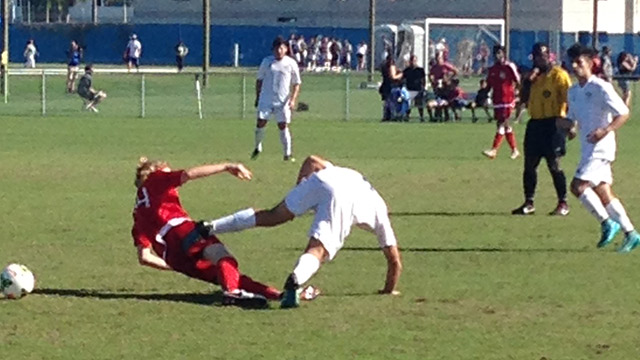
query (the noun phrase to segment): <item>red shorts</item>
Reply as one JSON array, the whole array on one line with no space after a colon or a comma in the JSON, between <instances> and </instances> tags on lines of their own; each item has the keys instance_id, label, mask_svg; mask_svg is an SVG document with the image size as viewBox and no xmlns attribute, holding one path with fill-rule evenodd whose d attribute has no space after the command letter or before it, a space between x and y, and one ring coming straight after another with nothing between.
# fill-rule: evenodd
<instances>
[{"instance_id":1,"label":"red shorts","mask_svg":"<svg viewBox=\"0 0 640 360\"><path fill-rule=\"evenodd\" d=\"M177 271L191 277L216 284L217 272L217 267L209 261L202 258L202 251L209 245L221 243L216 236L212 236L204 238L198 236L196 241L191 244L187 249L184 249L183 242L195 229L195 222L188 221L173 228L164 238L167 244L167 248L165 258L167 264Z\"/></svg>"},{"instance_id":2,"label":"red shorts","mask_svg":"<svg viewBox=\"0 0 640 360\"><path fill-rule=\"evenodd\" d=\"M498 123L503 122L509 119L511 115L513 107L497 107L495 108L494 109L494 117Z\"/></svg>"}]
</instances>

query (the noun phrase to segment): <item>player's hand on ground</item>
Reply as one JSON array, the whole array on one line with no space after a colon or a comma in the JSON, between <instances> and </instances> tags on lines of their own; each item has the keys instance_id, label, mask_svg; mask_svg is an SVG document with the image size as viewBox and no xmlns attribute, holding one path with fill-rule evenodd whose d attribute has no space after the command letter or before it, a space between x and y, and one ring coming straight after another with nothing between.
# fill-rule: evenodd
<instances>
[{"instance_id":1,"label":"player's hand on ground","mask_svg":"<svg viewBox=\"0 0 640 360\"><path fill-rule=\"evenodd\" d=\"M608 134L607 130L603 128L597 128L590 133L588 134L587 139L589 142L595 144L605 136Z\"/></svg>"},{"instance_id":2,"label":"player's hand on ground","mask_svg":"<svg viewBox=\"0 0 640 360\"><path fill-rule=\"evenodd\" d=\"M397 296L401 294L400 292L396 290L391 290L383 289L378 291L378 294L385 295L390 295Z\"/></svg>"},{"instance_id":3,"label":"player's hand on ground","mask_svg":"<svg viewBox=\"0 0 640 360\"><path fill-rule=\"evenodd\" d=\"M242 164L230 164L228 167L228 172L242 180L251 180L252 178L252 172L248 169Z\"/></svg>"}]
</instances>

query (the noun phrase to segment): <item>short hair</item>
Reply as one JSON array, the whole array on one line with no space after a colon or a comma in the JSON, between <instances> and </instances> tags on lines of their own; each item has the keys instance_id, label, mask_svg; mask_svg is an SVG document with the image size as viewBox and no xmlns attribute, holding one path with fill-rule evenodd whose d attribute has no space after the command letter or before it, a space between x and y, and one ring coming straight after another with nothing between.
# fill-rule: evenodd
<instances>
[{"instance_id":1,"label":"short hair","mask_svg":"<svg viewBox=\"0 0 640 360\"><path fill-rule=\"evenodd\" d=\"M278 36L273 40L272 45L272 49L275 49L281 46L282 45L288 45L288 43L282 36Z\"/></svg>"},{"instance_id":2,"label":"short hair","mask_svg":"<svg viewBox=\"0 0 640 360\"><path fill-rule=\"evenodd\" d=\"M587 56L590 58L592 58L597 55L597 51L594 48L583 45L579 43L577 43L573 45L567 50L567 54L570 59L573 60L581 56Z\"/></svg>"},{"instance_id":3,"label":"short hair","mask_svg":"<svg viewBox=\"0 0 640 360\"><path fill-rule=\"evenodd\" d=\"M498 53L498 51L502 51L506 53L506 48L503 46L499 44L497 44L493 46L493 53L494 55Z\"/></svg>"},{"instance_id":4,"label":"short hair","mask_svg":"<svg viewBox=\"0 0 640 360\"><path fill-rule=\"evenodd\" d=\"M534 56L538 56L543 54L544 53L549 53L549 47L546 43L542 42L538 42L533 45L531 54Z\"/></svg>"},{"instance_id":5,"label":"short hair","mask_svg":"<svg viewBox=\"0 0 640 360\"><path fill-rule=\"evenodd\" d=\"M93 71L92 70L93 65L91 64L87 64L84 69L85 71L85 72L89 71Z\"/></svg>"}]
</instances>

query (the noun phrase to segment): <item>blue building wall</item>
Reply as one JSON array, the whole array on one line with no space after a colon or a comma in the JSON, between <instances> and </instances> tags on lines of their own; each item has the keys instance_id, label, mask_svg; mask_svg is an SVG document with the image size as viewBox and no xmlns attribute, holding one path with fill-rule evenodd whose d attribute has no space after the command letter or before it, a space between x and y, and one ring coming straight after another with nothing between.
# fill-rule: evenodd
<instances>
[{"instance_id":1,"label":"blue building wall","mask_svg":"<svg viewBox=\"0 0 640 360\"><path fill-rule=\"evenodd\" d=\"M34 38L39 51L39 62L62 63L66 61L66 51L72 38L76 40L85 48L85 62L102 63L122 63L122 55L130 34L136 33L143 44L142 64L169 65L175 63L174 47L181 38L191 50L185 61L189 65L200 65L202 57L202 29L199 25L159 24L131 25L75 25L51 24L26 26L22 25L12 25L10 29L11 42L10 46L11 62L23 62L22 54L26 40ZM234 42L240 44L241 54L240 64L244 66L257 66L263 57L269 54L271 41L278 35L287 37L292 33L300 34L308 38L319 34L344 39L349 39L353 45L369 38L368 29L320 28L299 28L288 26L277 27L261 26L211 26L211 64L216 65L231 65ZM530 63L529 54L532 46L536 41L558 42L560 50L559 59L563 59L564 51L578 39L582 43L591 44L591 35L587 33L563 33L558 36L546 31L524 31L512 30L510 43L511 59L518 64L527 67ZM640 50L640 36L633 34L600 34L599 39L600 46L607 45L612 48L615 56L622 50L635 53ZM456 34L447 31L448 43L455 43ZM455 58L455 49L451 49L451 58ZM434 41L438 40L438 34L434 34Z\"/></svg>"}]
</instances>

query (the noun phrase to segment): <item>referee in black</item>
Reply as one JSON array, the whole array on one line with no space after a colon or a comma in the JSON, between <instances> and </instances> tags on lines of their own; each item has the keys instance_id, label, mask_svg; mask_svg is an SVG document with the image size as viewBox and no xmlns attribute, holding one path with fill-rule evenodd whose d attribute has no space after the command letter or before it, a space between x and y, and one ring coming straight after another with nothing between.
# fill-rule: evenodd
<instances>
[{"instance_id":1,"label":"referee in black","mask_svg":"<svg viewBox=\"0 0 640 360\"><path fill-rule=\"evenodd\" d=\"M515 215L526 215L535 213L534 198L537 181L537 168L543 157L546 161L547 166L552 177L558 200L557 206L549 215L565 216L569 214L569 208L566 201L567 195L567 186L565 174L560 166L560 158L566 154L566 133L556 128L556 118L566 117L567 103L567 94L571 81L568 73L559 66L554 66L550 61L549 46L543 43L536 43L533 47L532 51L534 67L533 74L530 78L530 91L527 108L531 117L526 128L524 144L524 160L523 183L525 202L511 213Z\"/></svg>"}]
</instances>

